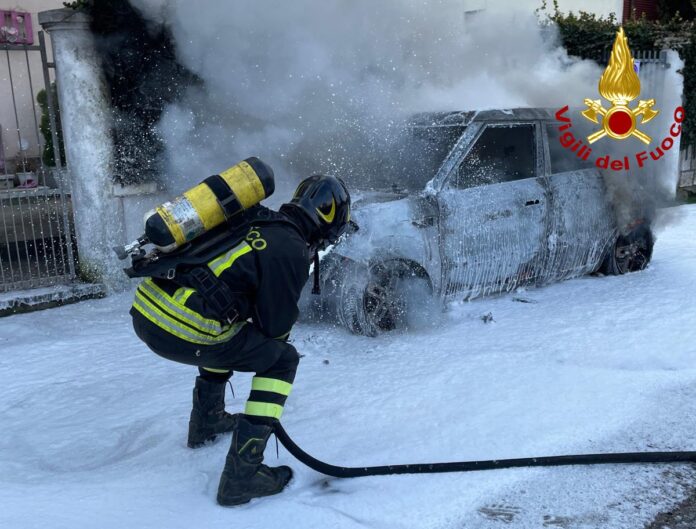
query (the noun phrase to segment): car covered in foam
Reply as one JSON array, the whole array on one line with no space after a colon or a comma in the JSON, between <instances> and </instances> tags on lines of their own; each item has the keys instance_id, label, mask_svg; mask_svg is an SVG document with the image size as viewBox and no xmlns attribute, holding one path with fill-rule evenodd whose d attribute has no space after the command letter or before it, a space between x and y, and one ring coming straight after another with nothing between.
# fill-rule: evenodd
<instances>
[{"instance_id":1,"label":"car covered in foam","mask_svg":"<svg viewBox=\"0 0 696 529\"><path fill-rule=\"evenodd\" d=\"M360 229L344 237L322 257L320 272L321 295L312 295L307 287L300 302L306 318L337 321L355 333L373 335L405 325L408 313L419 308L425 294L441 300L468 299L509 291L525 286L536 286L596 272L619 274L644 269L651 257L653 240L648 221L637 216L619 221L602 172L560 145L558 127L551 109L523 109L420 114L404 125L400 140L391 151L382 154L387 163L372 176L370 190L354 192L353 215Z\"/></svg>"}]
</instances>

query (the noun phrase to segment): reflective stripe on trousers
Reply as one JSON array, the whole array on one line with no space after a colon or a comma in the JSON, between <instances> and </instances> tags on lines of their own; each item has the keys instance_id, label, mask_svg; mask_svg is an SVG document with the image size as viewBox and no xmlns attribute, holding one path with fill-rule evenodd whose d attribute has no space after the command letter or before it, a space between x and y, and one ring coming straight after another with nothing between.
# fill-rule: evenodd
<instances>
[{"instance_id":1,"label":"reflective stripe on trousers","mask_svg":"<svg viewBox=\"0 0 696 529\"><path fill-rule=\"evenodd\" d=\"M292 384L282 380L264 377L256 376L252 380L252 384L251 393L245 407L245 414L248 415L277 419L281 418L285 402L292 388Z\"/></svg>"}]
</instances>

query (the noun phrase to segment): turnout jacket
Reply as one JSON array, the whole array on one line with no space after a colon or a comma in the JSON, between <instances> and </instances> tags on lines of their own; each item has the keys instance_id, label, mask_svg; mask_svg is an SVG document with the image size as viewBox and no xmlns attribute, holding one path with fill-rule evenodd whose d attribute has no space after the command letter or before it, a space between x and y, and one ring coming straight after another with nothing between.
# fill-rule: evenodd
<instances>
[{"instance_id":1,"label":"turnout jacket","mask_svg":"<svg viewBox=\"0 0 696 529\"><path fill-rule=\"evenodd\" d=\"M252 224L243 240L208 262L205 266L234 293L239 318L234 323L227 323L194 288L171 280L155 278L145 279L139 286L130 312L133 318L145 318L164 331L188 342L205 345L212 345L227 341L238 332L241 327L249 321L268 337L282 339L287 337L299 314L298 301L309 274L309 253L301 219L294 220L281 213L270 212L270 219L256 225Z\"/></svg>"}]
</instances>

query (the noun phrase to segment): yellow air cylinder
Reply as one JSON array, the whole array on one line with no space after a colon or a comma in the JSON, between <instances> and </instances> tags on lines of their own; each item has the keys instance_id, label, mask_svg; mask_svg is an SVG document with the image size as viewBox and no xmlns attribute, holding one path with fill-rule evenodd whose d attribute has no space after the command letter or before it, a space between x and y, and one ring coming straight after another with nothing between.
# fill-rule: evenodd
<instances>
[{"instance_id":1,"label":"yellow air cylinder","mask_svg":"<svg viewBox=\"0 0 696 529\"><path fill-rule=\"evenodd\" d=\"M251 157L224 171L208 178L182 195L157 207L145 215L145 237L162 252L170 252L176 249L262 201L274 192L274 175L271 167L255 157Z\"/></svg>"}]
</instances>

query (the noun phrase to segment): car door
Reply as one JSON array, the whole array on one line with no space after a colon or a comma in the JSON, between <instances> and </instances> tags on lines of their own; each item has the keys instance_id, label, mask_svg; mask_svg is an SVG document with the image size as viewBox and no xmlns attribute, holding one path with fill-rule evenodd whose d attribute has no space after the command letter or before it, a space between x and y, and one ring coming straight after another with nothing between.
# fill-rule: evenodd
<instances>
[{"instance_id":1,"label":"car door","mask_svg":"<svg viewBox=\"0 0 696 529\"><path fill-rule=\"evenodd\" d=\"M532 122L490 123L483 125L468 146L453 149L461 153L459 159L450 164L451 169L437 195L440 212L440 232L443 278L446 294L463 293L465 298L511 289L535 280L541 271L547 227L547 188L543 173L540 124Z\"/></svg>"},{"instance_id":2,"label":"car door","mask_svg":"<svg viewBox=\"0 0 696 529\"><path fill-rule=\"evenodd\" d=\"M613 239L614 229L613 213L607 195L606 187L601 174L594 166L592 159L584 160L571 151L562 147L558 138L559 132L554 124L547 124L544 131L545 148L549 162L547 166L551 205L549 214L551 227L548 241L547 280L558 280L592 272L599 266L609 243Z\"/></svg>"}]
</instances>

